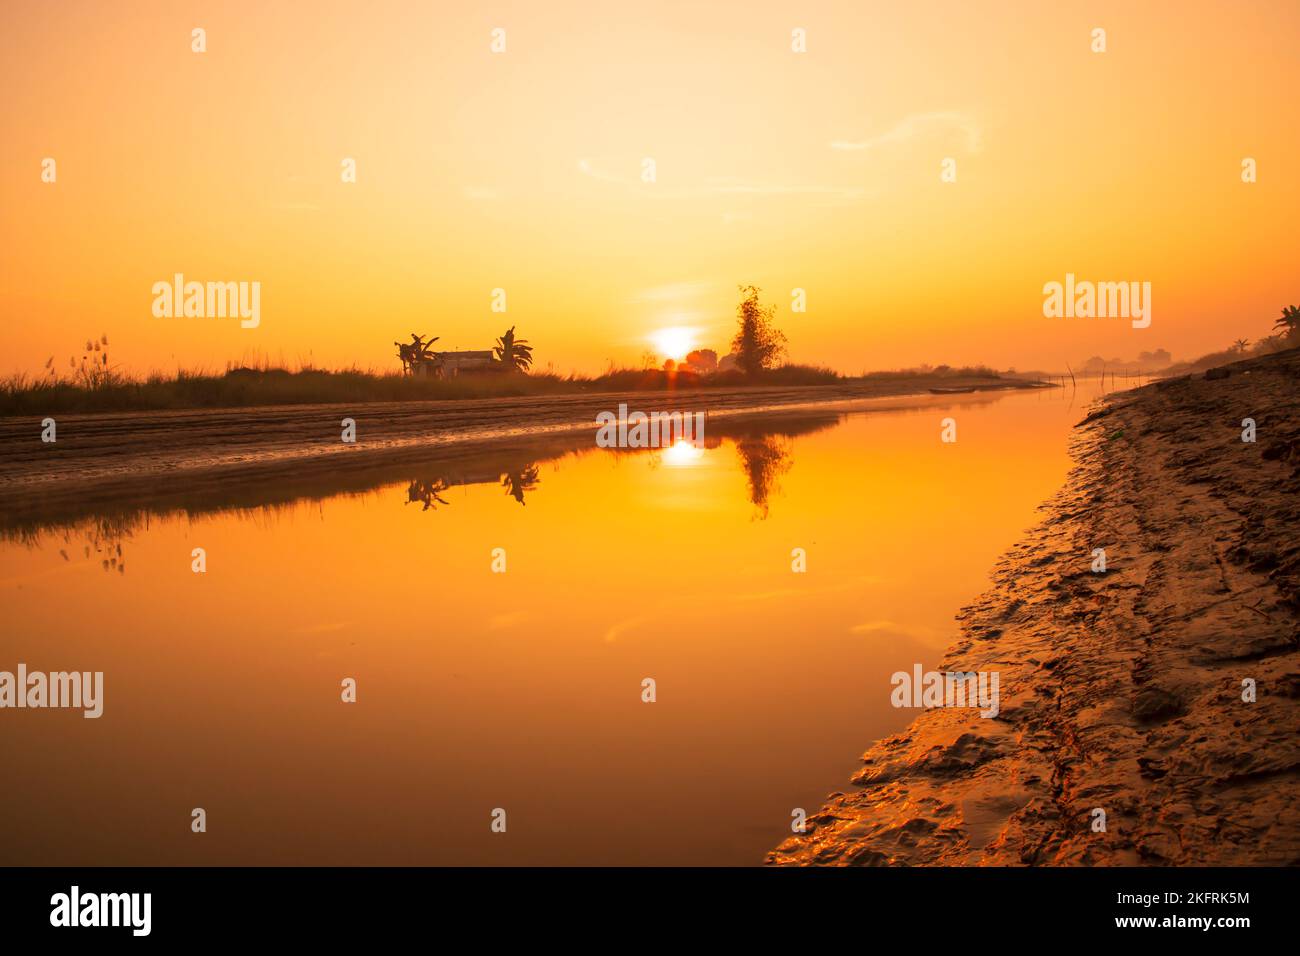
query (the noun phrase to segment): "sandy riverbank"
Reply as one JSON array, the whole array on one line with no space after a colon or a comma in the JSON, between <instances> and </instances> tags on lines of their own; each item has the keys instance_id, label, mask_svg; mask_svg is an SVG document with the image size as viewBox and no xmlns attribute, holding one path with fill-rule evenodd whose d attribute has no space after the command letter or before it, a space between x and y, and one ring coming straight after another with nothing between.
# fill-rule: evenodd
<instances>
[{"instance_id":1,"label":"sandy riverbank","mask_svg":"<svg viewBox=\"0 0 1300 956\"><path fill-rule=\"evenodd\" d=\"M57 442L42 443L40 417L0 417L0 518L12 523L43 516L84 511L129 497L146 501L219 484L296 482L423 459L435 454L466 459L505 446L529 445L596 428L596 415L626 403L631 411L703 411L719 417L915 395L933 380L900 380L827 386L719 388L472 400L262 407L56 416ZM1021 380L967 382L955 377L944 384L969 384L982 392L1037 386ZM356 422L356 443L347 445L341 440L344 417ZM958 398L980 400L980 393Z\"/></svg>"},{"instance_id":2,"label":"sandy riverbank","mask_svg":"<svg viewBox=\"0 0 1300 956\"><path fill-rule=\"evenodd\" d=\"M1078 426L1072 449L1076 462L1066 485L1045 507L1045 520L1006 555L993 574L993 587L958 615L960 634L937 670L1000 672L1001 709L989 720L968 709L925 709L904 732L876 743L864 755L851 792L835 793L808 819L807 832L784 841L767 859L777 865L1239 865L1300 863L1300 448L1300 350L1228 365L1227 378L1166 381L1104 399ZM1246 417L1257 423L1256 443L1241 440ZM1092 572L1096 548L1106 551L1107 571ZM1243 702L1243 680L1256 682L1256 702ZM1105 812L1105 832L1096 831L1097 809ZM863 692L890 694L886 685Z\"/></svg>"}]
</instances>

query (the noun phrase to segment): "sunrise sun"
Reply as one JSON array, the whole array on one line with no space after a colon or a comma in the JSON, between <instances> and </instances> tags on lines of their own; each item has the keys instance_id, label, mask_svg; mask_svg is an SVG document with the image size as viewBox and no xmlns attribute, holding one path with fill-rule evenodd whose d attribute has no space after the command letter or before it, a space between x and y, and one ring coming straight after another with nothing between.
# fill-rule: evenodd
<instances>
[{"instance_id":1,"label":"sunrise sun","mask_svg":"<svg viewBox=\"0 0 1300 956\"><path fill-rule=\"evenodd\" d=\"M650 338L658 351L665 357L679 362L691 351L695 343L695 337L694 330L686 327L670 327L658 330L651 334Z\"/></svg>"}]
</instances>

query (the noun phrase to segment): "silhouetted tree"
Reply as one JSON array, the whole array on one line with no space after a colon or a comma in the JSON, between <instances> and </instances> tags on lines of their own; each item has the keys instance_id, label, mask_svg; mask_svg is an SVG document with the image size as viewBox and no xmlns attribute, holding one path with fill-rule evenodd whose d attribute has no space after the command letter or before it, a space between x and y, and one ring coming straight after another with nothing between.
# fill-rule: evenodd
<instances>
[{"instance_id":1,"label":"silhouetted tree","mask_svg":"<svg viewBox=\"0 0 1300 956\"><path fill-rule=\"evenodd\" d=\"M412 354L410 345L394 341L394 345L398 348L398 355L403 367L403 375L409 374L410 369Z\"/></svg>"},{"instance_id":2,"label":"silhouetted tree","mask_svg":"<svg viewBox=\"0 0 1300 956\"><path fill-rule=\"evenodd\" d=\"M774 365L786 350L786 338L773 324L776 309L775 305L763 307L759 299L759 288L752 286L739 286L742 298L737 310L738 326L731 348L742 371L752 376Z\"/></svg>"},{"instance_id":3,"label":"silhouetted tree","mask_svg":"<svg viewBox=\"0 0 1300 956\"><path fill-rule=\"evenodd\" d=\"M526 372L532 366L532 347L524 339L515 339L513 325L497 341L494 351L496 358L510 371Z\"/></svg>"},{"instance_id":4,"label":"silhouetted tree","mask_svg":"<svg viewBox=\"0 0 1300 956\"><path fill-rule=\"evenodd\" d=\"M1280 319L1276 320L1274 327L1284 337L1288 339L1296 338L1300 333L1300 308L1294 305L1283 307Z\"/></svg>"},{"instance_id":5,"label":"silhouetted tree","mask_svg":"<svg viewBox=\"0 0 1300 956\"><path fill-rule=\"evenodd\" d=\"M420 363L433 360L436 354L432 350L433 343L437 341L439 337L433 337L426 342L422 336L411 333L412 342L408 344L394 342L398 349L398 357L402 361L404 374L410 371Z\"/></svg>"},{"instance_id":6,"label":"silhouetted tree","mask_svg":"<svg viewBox=\"0 0 1300 956\"><path fill-rule=\"evenodd\" d=\"M717 371L718 361L717 353L711 349L698 349L689 352L685 358L685 364L702 373L707 374Z\"/></svg>"}]
</instances>

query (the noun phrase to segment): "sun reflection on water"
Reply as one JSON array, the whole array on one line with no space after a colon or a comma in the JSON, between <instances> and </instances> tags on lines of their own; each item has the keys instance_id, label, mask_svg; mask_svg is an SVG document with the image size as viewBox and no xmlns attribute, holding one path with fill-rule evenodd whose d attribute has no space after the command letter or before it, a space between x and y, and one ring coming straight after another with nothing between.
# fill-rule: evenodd
<instances>
[{"instance_id":1,"label":"sun reflection on water","mask_svg":"<svg viewBox=\"0 0 1300 956\"><path fill-rule=\"evenodd\" d=\"M671 446L663 450L662 459L665 464L671 467L690 467L696 464L703 458L704 449L686 439L679 439Z\"/></svg>"}]
</instances>

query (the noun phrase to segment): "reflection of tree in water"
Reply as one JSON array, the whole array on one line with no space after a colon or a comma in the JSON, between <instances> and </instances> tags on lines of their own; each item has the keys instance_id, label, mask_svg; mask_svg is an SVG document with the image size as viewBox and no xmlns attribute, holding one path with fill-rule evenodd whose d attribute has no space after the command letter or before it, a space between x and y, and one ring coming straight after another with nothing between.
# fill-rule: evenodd
<instances>
[{"instance_id":1,"label":"reflection of tree in water","mask_svg":"<svg viewBox=\"0 0 1300 956\"><path fill-rule=\"evenodd\" d=\"M411 481L408 488L408 500L403 504L416 503L423 503L422 511L436 509L437 504L446 505L450 504L439 496L439 492L447 491L448 486L445 480L441 478L431 480L424 480L416 479Z\"/></svg>"},{"instance_id":2,"label":"reflection of tree in water","mask_svg":"<svg viewBox=\"0 0 1300 956\"><path fill-rule=\"evenodd\" d=\"M843 420L843 414L837 411L819 410L756 421L727 423L719 430L735 444L749 485L749 498L756 507L756 517L761 520L767 518L769 497L779 489L778 479L790 470L793 464L791 455L794 438L809 435L832 428Z\"/></svg>"},{"instance_id":3,"label":"reflection of tree in water","mask_svg":"<svg viewBox=\"0 0 1300 956\"><path fill-rule=\"evenodd\" d=\"M524 506L524 493L534 491L539 483L539 469L537 465L530 465L504 473L501 477L501 483L507 494Z\"/></svg>"},{"instance_id":4,"label":"reflection of tree in water","mask_svg":"<svg viewBox=\"0 0 1300 956\"><path fill-rule=\"evenodd\" d=\"M538 465L534 464L512 465L501 471L493 471L477 476L428 477L409 481L407 503L422 503L422 511L436 510L437 506L449 504L441 495L456 485L471 485L498 482L508 496L513 498L521 504L525 504L525 494L534 491L540 482Z\"/></svg>"},{"instance_id":5,"label":"reflection of tree in water","mask_svg":"<svg viewBox=\"0 0 1300 956\"><path fill-rule=\"evenodd\" d=\"M750 500L757 508L757 517L764 520L768 515L768 496L776 490L779 477L789 471L793 463L790 457L790 442L781 435L751 435L736 439L736 445L748 482Z\"/></svg>"}]
</instances>

